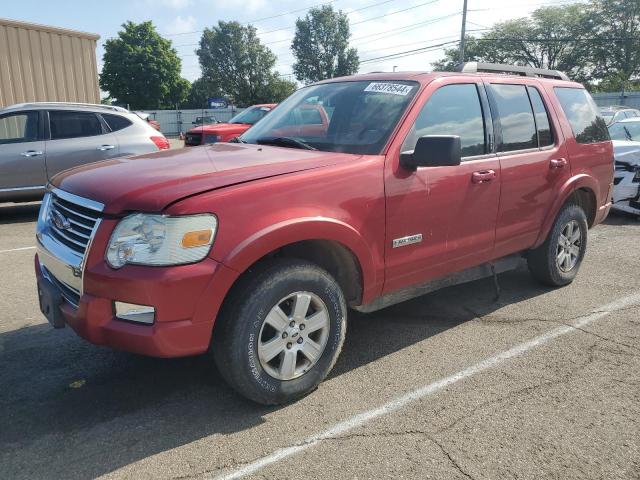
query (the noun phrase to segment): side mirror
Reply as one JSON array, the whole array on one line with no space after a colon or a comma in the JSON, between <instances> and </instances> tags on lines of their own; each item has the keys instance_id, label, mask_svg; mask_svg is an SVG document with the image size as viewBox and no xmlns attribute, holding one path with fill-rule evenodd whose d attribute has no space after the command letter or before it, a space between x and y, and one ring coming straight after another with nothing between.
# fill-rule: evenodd
<instances>
[{"instance_id":1,"label":"side mirror","mask_svg":"<svg viewBox=\"0 0 640 480\"><path fill-rule=\"evenodd\" d=\"M428 135L419 138L413 151L402 152L400 156L400 162L403 167L409 170L415 170L419 167L440 166L453 166L461 164L461 142L459 136L451 135L446 135L434 136Z\"/></svg>"}]
</instances>

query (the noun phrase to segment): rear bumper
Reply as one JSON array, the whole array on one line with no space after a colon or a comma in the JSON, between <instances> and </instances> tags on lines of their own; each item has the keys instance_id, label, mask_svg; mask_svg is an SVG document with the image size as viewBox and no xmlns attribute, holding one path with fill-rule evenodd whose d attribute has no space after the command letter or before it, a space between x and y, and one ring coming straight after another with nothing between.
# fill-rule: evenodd
<instances>
[{"instance_id":1,"label":"rear bumper","mask_svg":"<svg viewBox=\"0 0 640 480\"><path fill-rule=\"evenodd\" d=\"M213 325L219 308L226 293L236 276L235 272L212 260L208 259L197 264L171 268L127 267L114 271L105 265L85 273L85 288L76 308L68 302L63 302L59 307L65 322L81 337L95 344L146 355L160 357L176 357L193 355L205 352L209 346ZM119 319L115 316L114 305L115 300L124 302L155 306L156 310L156 321L150 325L139 324ZM45 278L37 255L35 256L35 268L38 279Z\"/></svg>"}]
</instances>

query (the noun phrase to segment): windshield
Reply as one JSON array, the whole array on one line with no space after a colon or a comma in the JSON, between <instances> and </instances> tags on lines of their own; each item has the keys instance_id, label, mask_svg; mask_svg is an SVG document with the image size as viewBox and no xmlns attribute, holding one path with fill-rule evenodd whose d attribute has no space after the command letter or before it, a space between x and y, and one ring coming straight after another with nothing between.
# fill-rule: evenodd
<instances>
[{"instance_id":1,"label":"windshield","mask_svg":"<svg viewBox=\"0 0 640 480\"><path fill-rule=\"evenodd\" d=\"M616 123L608 127L611 138L613 140L640 141L640 122L634 122L628 122Z\"/></svg>"},{"instance_id":2,"label":"windshield","mask_svg":"<svg viewBox=\"0 0 640 480\"><path fill-rule=\"evenodd\" d=\"M241 140L248 143L271 144L293 148L311 148L323 151L359 154L379 154L383 148L402 115L418 90L419 84L415 82L401 81L346 81L321 84L303 88L294 93L263 121L242 135Z\"/></svg>"},{"instance_id":3,"label":"windshield","mask_svg":"<svg viewBox=\"0 0 640 480\"><path fill-rule=\"evenodd\" d=\"M601 116L604 120L606 123L610 123L613 119L614 115L614 113L610 112L601 112Z\"/></svg>"},{"instance_id":4,"label":"windshield","mask_svg":"<svg viewBox=\"0 0 640 480\"><path fill-rule=\"evenodd\" d=\"M228 123L237 124L249 124L253 125L263 118L272 108L266 107L251 107L246 109L231 119Z\"/></svg>"}]
</instances>

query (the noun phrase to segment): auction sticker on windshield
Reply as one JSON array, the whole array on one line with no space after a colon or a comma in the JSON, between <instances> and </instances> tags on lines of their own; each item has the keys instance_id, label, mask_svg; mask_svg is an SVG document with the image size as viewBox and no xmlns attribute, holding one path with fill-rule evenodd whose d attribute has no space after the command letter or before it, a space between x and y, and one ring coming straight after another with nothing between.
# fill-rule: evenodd
<instances>
[{"instance_id":1,"label":"auction sticker on windshield","mask_svg":"<svg viewBox=\"0 0 640 480\"><path fill-rule=\"evenodd\" d=\"M414 87L409 85L401 84L375 82L370 84L363 90L366 92L371 92L384 93L405 96L411 92Z\"/></svg>"}]
</instances>

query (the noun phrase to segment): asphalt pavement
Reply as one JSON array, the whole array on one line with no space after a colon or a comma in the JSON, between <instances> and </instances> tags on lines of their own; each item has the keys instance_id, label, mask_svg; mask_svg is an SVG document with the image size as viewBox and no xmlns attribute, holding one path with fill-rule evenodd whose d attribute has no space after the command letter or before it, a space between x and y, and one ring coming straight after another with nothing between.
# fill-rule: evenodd
<instances>
[{"instance_id":1,"label":"asphalt pavement","mask_svg":"<svg viewBox=\"0 0 640 480\"><path fill-rule=\"evenodd\" d=\"M318 390L295 404L266 408L245 400L226 387L207 356L181 359L154 359L94 346L77 337L70 329L52 330L38 311L33 269L34 233L38 204L0 205L0 403L0 479L49 479L53 478L172 479L260 478L275 479L411 478L420 479L639 479L640 471L640 222L631 217L614 216L590 232L587 256L575 283L558 291L537 285L524 268L500 275L502 294L495 302L491 279L453 287L371 314L350 314L346 344L334 370Z\"/></svg>"}]
</instances>

